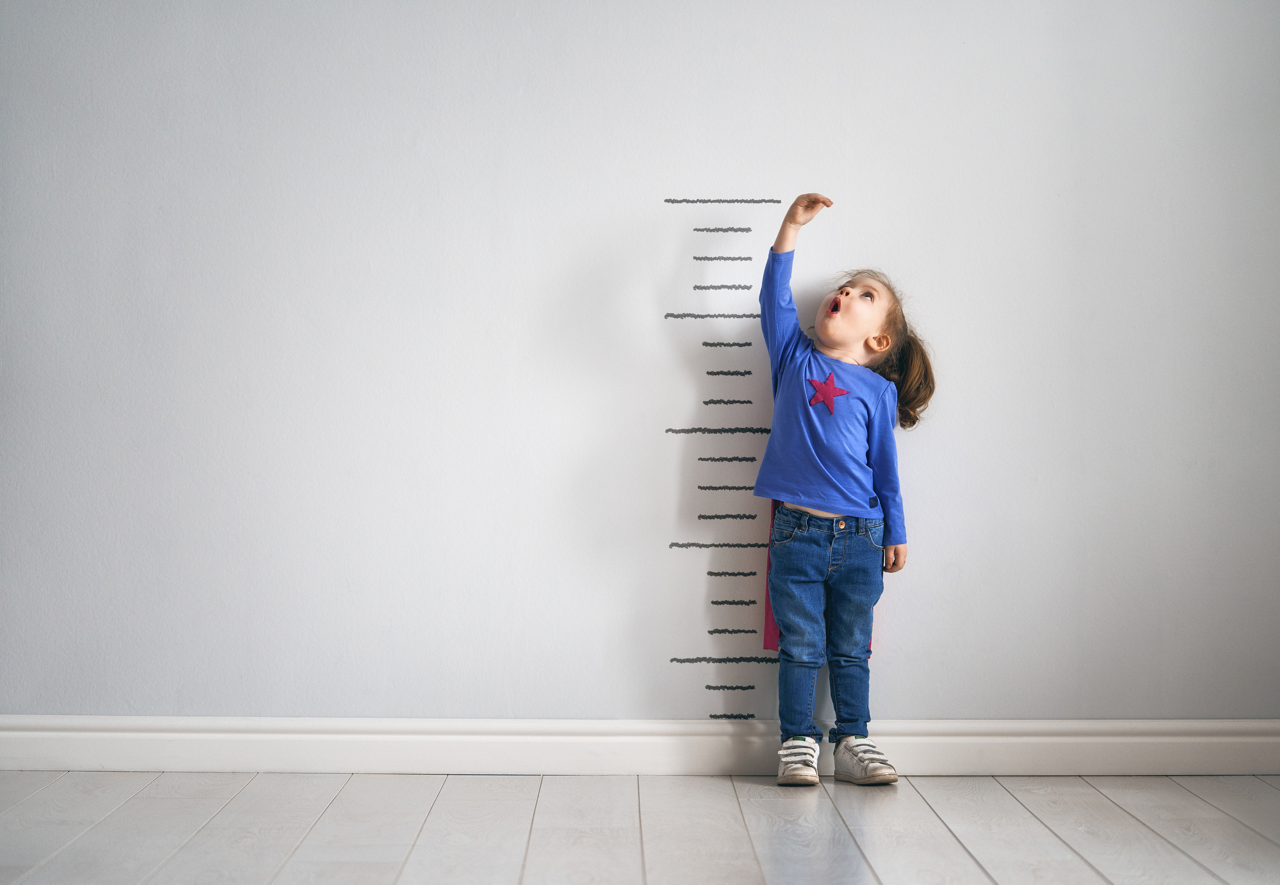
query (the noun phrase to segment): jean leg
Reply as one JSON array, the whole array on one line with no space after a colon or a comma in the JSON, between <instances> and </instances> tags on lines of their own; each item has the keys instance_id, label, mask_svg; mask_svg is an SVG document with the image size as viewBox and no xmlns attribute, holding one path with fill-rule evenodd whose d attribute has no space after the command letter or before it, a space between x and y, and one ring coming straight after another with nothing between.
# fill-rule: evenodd
<instances>
[{"instance_id":1,"label":"jean leg","mask_svg":"<svg viewBox=\"0 0 1280 885\"><path fill-rule=\"evenodd\" d=\"M829 733L829 740L834 744L847 735L867 735L869 718L869 659L874 607L883 592L883 552L871 543L879 544L882 538L883 526L869 527L870 538L850 532L843 536L842 562L832 569L827 581L828 599L826 618L828 643L826 650L832 699L836 715L836 725Z\"/></svg>"},{"instance_id":2,"label":"jean leg","mask_svg":"<svg viewBox=\"0 0 1280 885\"><path fill-rule=\"evenodd\" d=\"M795 735L807 735L821 743L822 733L813 722L817 672L825 661L826 627L824 622L825 590L823 585L829 553L821 533L806 534L797 532L789 543L771 548L768 586L771 606L779 629L779 712L782 742Z\"/></svg>"}]
</instances>

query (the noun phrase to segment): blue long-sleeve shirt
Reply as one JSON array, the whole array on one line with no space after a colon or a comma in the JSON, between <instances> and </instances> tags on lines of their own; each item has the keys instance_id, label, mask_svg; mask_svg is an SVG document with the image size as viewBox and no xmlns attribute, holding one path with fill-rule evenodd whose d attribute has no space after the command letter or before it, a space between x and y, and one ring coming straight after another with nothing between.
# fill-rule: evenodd
<instances>
[{"instance_id":1,"label":"blue long-sleeve shirt","mask_svg":"<svg viewBox=\"0 0 1280 885\"><path fill-rule=\"evenodd\" d=\"M770 359L774 406L770 435L755 485L754 495L843 515L885 519L884 545L905 544L906 539L893 430L897 422L897 392L894 384L867 368L828 357L817 350L800 326L789 283L794 251L780 254L770 250L760 291L762 327Z\"/></svg>"}]
</instances>

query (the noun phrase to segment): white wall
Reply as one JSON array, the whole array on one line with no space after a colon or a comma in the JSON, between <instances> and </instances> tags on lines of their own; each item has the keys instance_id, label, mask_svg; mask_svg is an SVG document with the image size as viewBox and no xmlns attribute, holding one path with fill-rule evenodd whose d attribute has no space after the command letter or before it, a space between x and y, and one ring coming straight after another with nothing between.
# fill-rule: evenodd
<instances>
[{"instance_id":1,"label":"white wall","mask_svg":"<svg viewBox=\"0 0 1280 885\"><path fill-rule=\"evenodd\" d=\"M664 312L750 312L754 293L692 290L698 282L756 282L783 206L666 204L664 198L777 198L819 189L836 201L801 237L796 280L807 314L822 287L847 266L880 265L905 287L908 312L933 349L940 390L919 429L899 435L911 559L877 608L872 707L876 718L1280 717L1277 340L1280 329L1280 7L1270 3L847 3L779 4L3 3L0 20L0 713L700 719L724 711L776 717L776 665L670 664L670 657L761 655L759 635L707 635L712 627L759 628L762 606L710 607L726 590L763 601L761 579L707 579L706 569L763 569L759 552L670 550L671 541L764 540L762 519L710 526L698 513L768 511L758 498L696 490L711 481L752 481L750 466L698 463L700 454L761 452L763 439L665 435L667 427L768 424L767 360L753 321L665 321ZM728 358L700 342L738 338L751 380L708 379ZM754 406L707 407L700 400L745 392ZM749 225L750 235L694 234L697 225ZM692 262L694 254L754 255L734 266ZM756 684L753 691L707 692L705 683Z\"/></svg>"}]
</instances>

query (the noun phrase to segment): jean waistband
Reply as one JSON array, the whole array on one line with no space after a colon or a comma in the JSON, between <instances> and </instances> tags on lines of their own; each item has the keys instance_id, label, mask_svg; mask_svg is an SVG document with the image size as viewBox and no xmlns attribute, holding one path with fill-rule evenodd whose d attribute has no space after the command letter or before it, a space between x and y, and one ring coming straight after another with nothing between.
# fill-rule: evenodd
<instances>
[{"instance_id":1,"label":"jean waistband","mask_svg":"<svg viewBox=\"0 0 1280 885\"><path fill-rule=\"evenodd\" d=\"M858 534L863 534L871 527L883 524L883 517L838 516L834 517L823 517L787 507L780 504L774 515L775 524L779 519L794 523L800 531L804 532L811 529L835 534L844 531L852 531Z\"/></svg>"}]
</instances>

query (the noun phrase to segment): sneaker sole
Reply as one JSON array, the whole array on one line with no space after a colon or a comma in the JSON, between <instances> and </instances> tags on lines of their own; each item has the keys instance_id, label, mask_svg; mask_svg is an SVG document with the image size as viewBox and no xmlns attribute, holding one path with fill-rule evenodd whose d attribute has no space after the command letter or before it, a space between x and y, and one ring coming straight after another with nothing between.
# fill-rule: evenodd
<instances>
[{"instance_id":1,"label":"sneaker sole","mask_svg":"<svg viewBox=\"0 0 1280 885\"><path fill-rule=\"evenodd\" d=\"M778 785L793 786L811 786L819 784L819 778L815 775L806 776L804 775L793 775L786 777L780 777L776 780Z\"/></svg>"},{"instance_id":2,"label":"sneaker sole","mask_svg":"<svg viewBox=\"0 0 1280 885\"><path fill-rule=\"evenodd\" d=\"M896 774L880 775L859 779L847 774L838 772L834 775L836 780L842 781L859 785L869 785L892 784L897 782L898 778Z\"/></svg>"}]
</instances>

